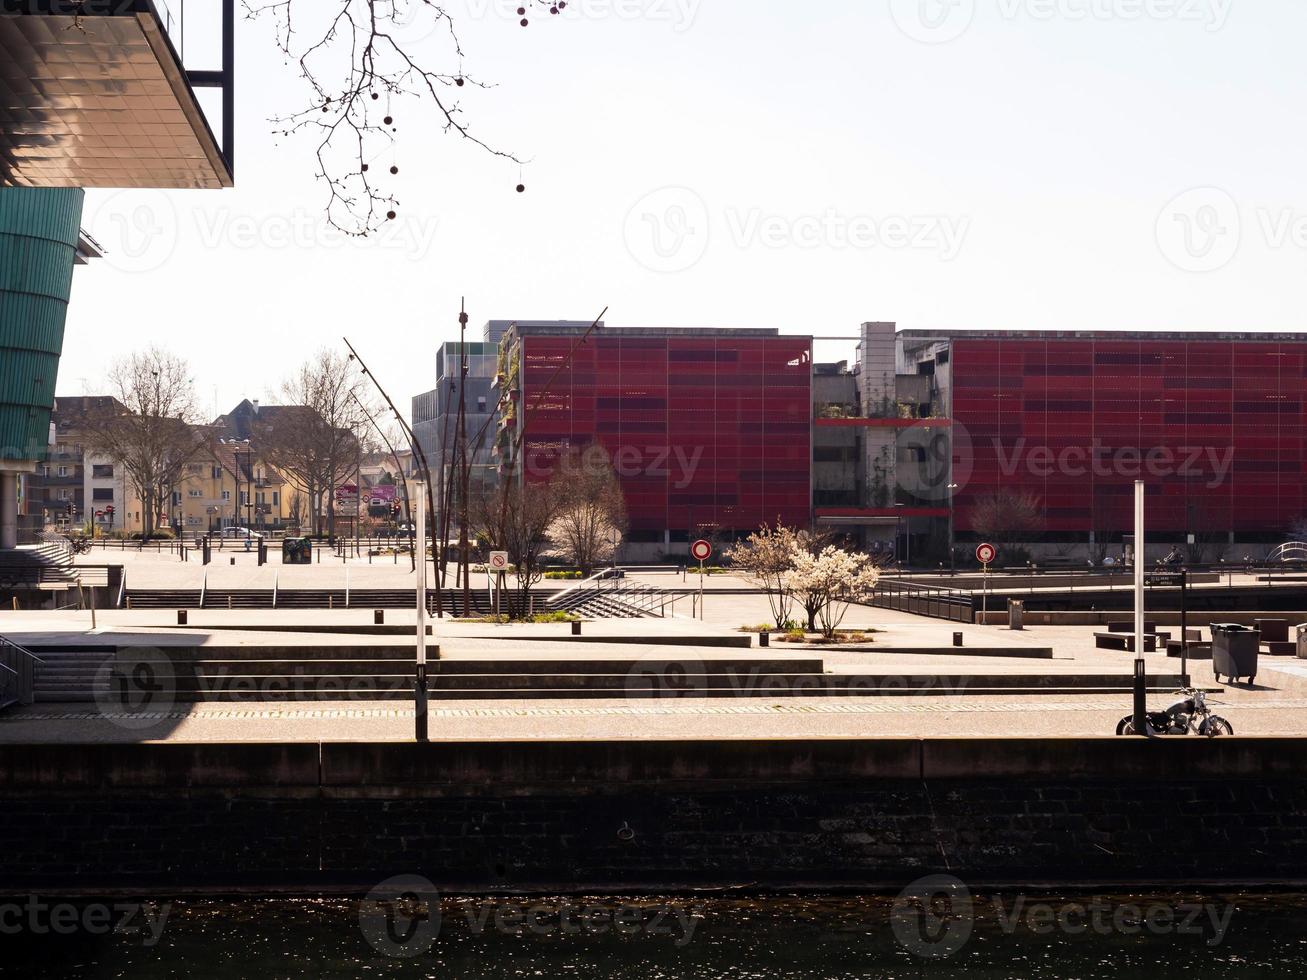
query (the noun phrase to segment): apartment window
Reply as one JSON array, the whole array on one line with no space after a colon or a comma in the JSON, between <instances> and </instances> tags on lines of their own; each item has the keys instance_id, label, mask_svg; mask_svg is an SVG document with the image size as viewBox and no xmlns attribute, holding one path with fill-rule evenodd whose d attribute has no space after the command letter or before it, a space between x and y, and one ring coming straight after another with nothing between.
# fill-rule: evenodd
<instances>
[{"instance_id":1,"label":"apartment window","mask_svg":"<svg viewBox=\"0 0 1307 980\"><path fill-rule=\"evenodd\" d=\"M231 491L227 490L221 490L221 499L225 502L229 502L231 498Z\"/></svg>"},{"instance_id":2,"label":"apartment window","mask_svg":"<svg viewBox=\"0 0 1307 980\"><path fill-rule=\"evenodd\" d=\"M190 489L188 492L188 496L192 498L199 498L203 496L203 491L198 489Z\"/></svg>"},{"instance_id":3,"label":"apartment window","mask_svg":"<svg viewBox=\"0 0 1307 980\"><path fill-rule=\"evenodd\" d=\"M92 469L92 479L112 479L114 476L114 468L112 464L93 464Z\"/></svg>"},{"instance_id":4,"label":"apartment window","mask_svg":"<svg viewBox=\"0 0 1307 980\"><path fill-rule=\"evenodd\" d=\"M272 505L275 507L279 507L280 503L279 497L280 497L279 491L273 491L271 497L272 495Z\"/></svg>"},{"instance_id":5,"label":"apartment window","mask_svg":"<svg viewBox=\"0 0 1307 980\"><path fill-rule=\"evenodd\" d=\"M92 488L92 500L96 502L112 502L114 498L113 488Z\"/></svg>"},{"instance_id":6,"label":"apartment window","mask_svg":"<svg viewBox=\"0 0 1307 980\"><path fill-rule=\"evenodd\" d=\"M58 469L58 477L68 477L68 467L60 465Z\"/></svg>"},{"instance_id":7,"label":"apartment window","mask_svg":"<svg viewBox=\"0 0 1307 980\"><path fill-rule=\"evenodd\" d=\"M223 474L222 468L216 465L211 467L211 479L221 479Z\"/></svg>"},{"instance_id":8,"label":"apartment window","mask_svg":"<svg viewBox=\"0 0 1307 980\"><path fill-rule=\"evenodd\" d=\"M59 501L69 501L73 499L72 490L68 488L61 488L59 492Z\"/></svg>"}]
</instances>

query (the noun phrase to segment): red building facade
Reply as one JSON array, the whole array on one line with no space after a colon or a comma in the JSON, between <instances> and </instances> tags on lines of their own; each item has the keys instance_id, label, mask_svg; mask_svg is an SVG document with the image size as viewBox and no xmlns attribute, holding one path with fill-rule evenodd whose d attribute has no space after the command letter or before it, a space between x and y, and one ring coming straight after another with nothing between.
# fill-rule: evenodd
<instances>
[{"instance_id":1,"label":"red building facade","mask_svg":"<svg viewBox=\"0 0 1307 980\"><path fill-rule=\"evenodd\" d=\"M809 337L781 336L774 330L708 330L598 329L582 342L585 329L515 327L519 373L522 472L529 483L551 479L563 455L598 445L619 476L629 512L629 542L685 541L691 534L748 532L775 521L807 527L811 507L812 343Z\"/></svg>"},{"instance_id":2,"label":"red building facade","mask_svg":"<svg viewBox=\"0 0 1307 980\"><path fill-rule=\"evenodd\" d=\"M1049 536L1112 535L1129 531L1132 487L1137 478L1147 482L1148 530L1176 536L1211 532L1276 537L1307 512L1307 341L1285 336L1012 334L957 336L950 343L951 413L954 421L955 519L958 532L971 531L970 514L978 499L1003 489L1033 494L1041 500Z\"/></svg>"}]
</instances>

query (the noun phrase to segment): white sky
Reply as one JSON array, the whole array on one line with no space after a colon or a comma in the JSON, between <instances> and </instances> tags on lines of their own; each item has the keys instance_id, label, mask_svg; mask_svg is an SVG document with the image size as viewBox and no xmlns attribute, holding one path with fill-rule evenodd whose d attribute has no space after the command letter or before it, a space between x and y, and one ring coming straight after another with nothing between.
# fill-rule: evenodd
<instances>
[{"instance_id":1,"label":"white sky","mask_svg":"<svg viewBox=\"0 0 1307 980\"><path fill-rule=\"evenodd\" d=\"M1307 324L1301 289L1307 264L1307 58L1307 5L1298 0L674 0L574 0L564 15L517 27L513 0L451 0L461 19L467 71L500 84L491 92L463 91L475 132L534 161L524 171L527 194L514 194L519 170L441 132L426 106L397 105L398 145L377 164L398 163L399 219L386 239L336 242L318 221L324 201L307 138L275 141L266 116L301 103L297 81L272 47L269 23L238 23L237 188L229 191L88 191L85 225L112 255L77 272L58 387L66 395L98 390L112 357L154 341L191 360L205 407L226 411L242 397L270 398L281 376L315 349L349 335L405 410L411 395L434 386L436 345L455 336L460 295L477 331L488 318L592 318L607 304L609 325L775 327L787 332L850 336L862 320L895 320L902 327L1285 331ZM203 68L199 22L187 38L190 65ZM436 65L455 67L436 36L422 43ZM849 355L836 344L820 344L819 359Z\"/></svg>"}]
</instances>

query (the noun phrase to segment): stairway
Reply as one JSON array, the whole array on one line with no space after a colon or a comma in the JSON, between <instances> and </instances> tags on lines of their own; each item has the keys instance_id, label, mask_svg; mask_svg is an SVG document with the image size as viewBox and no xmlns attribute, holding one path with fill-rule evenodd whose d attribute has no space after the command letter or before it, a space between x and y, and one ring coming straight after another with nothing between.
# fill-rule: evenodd
<instances>
[{"instance_id":1,"label":"stairway","mask_svg":"<svg viewBox=\"0 0 1307 980\"><path fill-rule=\"evenodd\" d=\"M406 646L360 646L338 647L286 646L124 647L84 644L34 646L33 652L43 660L35 679L35 700L39 703L95 702L105 712L122 703L125 710L149 707L160 711L175 703L347 700L380 700L413 697L414 652Z\"/></svg>"},{"instance_id":2,"label":"stairway","mask_svg":"<svg viewBox=\"0 0 1307 980\"><path fill-rule=\"evenodd\" d=\"M34 546L21 546L15 549L0 551L0 589L28 589L42 587L49 589L76 588L78 582L76 569L67 548L58 543L51 542Z\"/></svg>"},{"instance_id":3,"label":"stairway","mask_svg":"<svg viewBox=\"0 0 1307 980\"><path fill-rule=\"evenodd\" d=\"M576 588L554 596L549 602L551 609L572 612L586 619L598 619L613 618L622 619L645 618L657 618L661 613L643 603L652 603L655 594L645 590L638 592L629 592L616 588Z\"/></svg>"}]
</instances>

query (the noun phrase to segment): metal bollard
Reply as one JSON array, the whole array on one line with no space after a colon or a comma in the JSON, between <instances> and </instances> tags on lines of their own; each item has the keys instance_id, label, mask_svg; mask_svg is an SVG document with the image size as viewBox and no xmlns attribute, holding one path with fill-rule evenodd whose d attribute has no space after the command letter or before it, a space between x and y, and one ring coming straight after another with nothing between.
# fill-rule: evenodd
<instances>
[{"instance_id":1,"label":"metal bollard","mask_svg":"<svg viewBox=\"0 0 1307 980\"><path fill-rule=\"evenodd\" d=\"M1149 737L1147 718L1146 697L1146 664L1142 658L1135 661L1133 692L1133 717L1136 736Z\"/></svg>"},{"instance_id":2,"label":"metal bollard","mask_svg":"<svg viewBox=\"0 0 1307 980\"><path fill-rule=\"evenodd\" d=\"M770 639L770 635L768 631L760 631L759 636L759 647L769 647Z\"/></svg>"},{"instance_id":3,"label":"metal bollard","mask_svg":"<svg viewBox=\"0 0 1307 980\"><path fill-rule=\"evenodd\" d=\"M374 625L384 625L384 610L380 609L376 609L374 612Z\"/></svg>"},{"instance_id":4,"label":"metal bollard","mask_svg":"<svg viewBox=\"0 0 1307 980\"><path fill-rule=\"evenodd\" d=\"M179 609L177 612L177 625L187 625L188 619L188 612L184 609Z\"/></svg>"},{"instance_id":5,"label":"metal bollard","mask_svg":"<svg viewBox=\"0 0 1307 980\"><path fill-rule=\"evenodd\" d=\"M963 632L953 632L953 646L958 647L963 647L964 644L963 639Z\"/></svg>"},{"instance_id":6,"label":"metal bollard","mask_svg":"<svg viewBox=\"0 0 1307 980\"><path fill-rule=\"evenodd\" d=\"M580 636L582 632L582 624L579 620L571 622L571 635L576 636Z\"/></svg>"}]
</instances>

